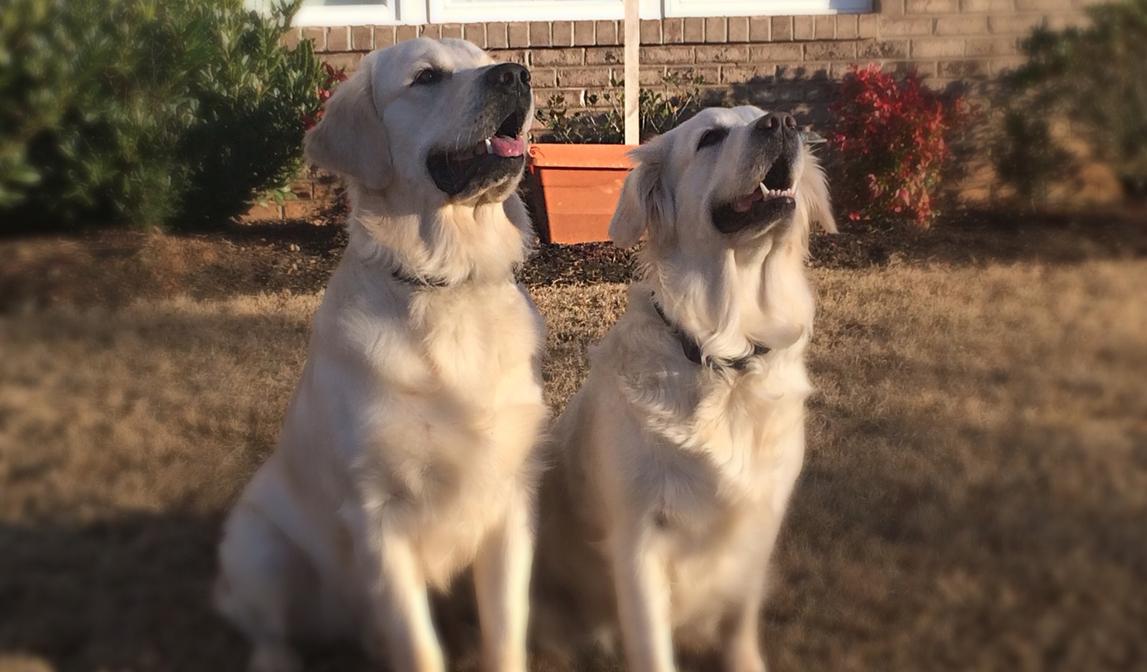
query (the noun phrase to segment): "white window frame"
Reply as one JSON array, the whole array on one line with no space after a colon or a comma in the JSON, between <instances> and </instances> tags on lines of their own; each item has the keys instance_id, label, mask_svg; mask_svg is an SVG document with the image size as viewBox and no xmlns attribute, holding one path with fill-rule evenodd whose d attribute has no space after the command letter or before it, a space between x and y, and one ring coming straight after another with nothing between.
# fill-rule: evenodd
<instances>
[{"instance_id":1,"label":"white window frame","mask_svg":"<svg viewBox=\"0 0 1147 672\"><path fill-rule=\"evenodd\" d=\"M295 17L294 26L338 26L441 23L460 23L498 21L512 22L564 20L607 20L623 18L623 0L413 0L374 0L371 4L347 5L303 6ZM643 19L746 16L850 14L874 11L874 0L640 0L640 14Z\"/></svg>"}]
</instances>

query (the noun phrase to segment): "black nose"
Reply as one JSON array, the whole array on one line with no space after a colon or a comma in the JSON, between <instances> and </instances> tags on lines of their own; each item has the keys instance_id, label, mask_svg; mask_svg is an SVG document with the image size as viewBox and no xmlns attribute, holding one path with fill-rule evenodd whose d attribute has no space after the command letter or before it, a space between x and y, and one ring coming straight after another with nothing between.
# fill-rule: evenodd
<instances>
[{"instance_id":1,"label":"black nose","mask_svg":"<svg viewBox=\"0 0 1147 672\"><path fill-rule=\"evenodd\" d=\"M524 92L530 89L530 75L528 70L519 64L511 63L504 63L491 67L486 76L487 84L493 88L509 92Z\"/></svg>"},{"instance_id":2,"label":"black nose","mask_svg":"<svg viewBox=\"0 0 1147 672\"><path fill-rule=\"evenodd\" d=\"M795 130L797 126L795 119L791 114L785 113L768 113L757 121L755 125L757 131L769 134L778 134L782 132L782 129Z\"/></svg>"}]
</instances>

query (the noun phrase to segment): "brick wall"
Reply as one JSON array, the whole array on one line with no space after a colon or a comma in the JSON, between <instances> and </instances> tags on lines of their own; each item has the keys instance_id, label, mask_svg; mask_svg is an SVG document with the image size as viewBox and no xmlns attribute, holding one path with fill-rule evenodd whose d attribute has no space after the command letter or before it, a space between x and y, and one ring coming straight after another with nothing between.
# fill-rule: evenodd
<instances>
[{"instance_id":1,"label":"brick wall","mask_svg":"<svg viewBox=\"0 0 1147 672\"><path fill-rule=\"evenodd\" d=\"M913 67L926 75L935 89L963 83L974 94L980 85L1020 63L1018 43L1033 27L1043 25L1057 29L1081 22L1081 9L1103 0L881 0L873 13L845 15L662 19L641 21L641 82L644 87L659 87L666 72L690 72L704 76L709 94L725 103L746 103L793 112L802 123L826 124L825 112L834 85L853 63L879 62L890 68ZM556 94L573 108L586 105L588 94L608 90L610 79L622 80L622 22L610 20L301 28L288 35L287 41L312 40L318 53L329 63L353 69L368 51L420 36L465 38L487 49L497 59L522 63L530 68L539 107ZM322 205L329 190L329 181L309 175L296 184L297 201L253 210L254 217L304 217ZM990 173L985 165L973 166L960 190L962 196L975 201L992 197Z\"/></svg>"}]
</instances>

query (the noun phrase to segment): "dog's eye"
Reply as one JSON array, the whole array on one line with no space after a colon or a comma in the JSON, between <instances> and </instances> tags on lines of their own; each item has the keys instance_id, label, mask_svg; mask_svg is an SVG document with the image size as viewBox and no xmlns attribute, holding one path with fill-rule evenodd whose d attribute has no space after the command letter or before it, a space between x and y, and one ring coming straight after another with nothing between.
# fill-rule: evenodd
<instances>
[{"instance_id":1,"label":"dog's eye","mask_svg":"<svg viewBox=\"0 0 1147 672\"><path fill-rule=\"evenodd\" d=\"M705 147L721 143L727 136L729 132L726 128L714 128L705 132L700 139L697 146L697 151Z\"/></svg>"},{"instance_id":2,"label":"dog's eye","mask_svg":"<svg viewBox=\"0 0 1147 672\"><path fill-rule=\"evenodd\" d=\"M414 86L437 84L443 77L442 71L432 68L427 68L418 72L413 79L411 85Z\"/></svg>"}]
</instances>

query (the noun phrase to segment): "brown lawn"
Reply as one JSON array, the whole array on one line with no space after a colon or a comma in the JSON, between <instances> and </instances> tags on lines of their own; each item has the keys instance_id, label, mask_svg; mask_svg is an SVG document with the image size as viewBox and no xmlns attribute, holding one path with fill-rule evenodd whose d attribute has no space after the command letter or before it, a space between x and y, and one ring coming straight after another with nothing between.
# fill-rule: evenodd
<instances>
[{"instance_id":1,"label":"brown lawn","mask_svg":"<svg viewBox=\"0 0 1147 672\"><path fill-rule=\"evenodd\" d=\"M997 221L915 237L846 235L816 244L820 264L812 273L822 306L810 364L820 392L811 403L809 456L779 548L763 634L772 670L1130 670L1147 666L1147 300L1147 225L1130 219L1117 226L1062 220L1005 227ZM0 670L240 670L245 662L246 644L209 611L207 600L221 515L272 444L284 404L302 364L308 321L339 242L326 228L243 229L198 238L107 234L69 239L0 240L0 245L0 529ZM550 327L546 369L548 397L559 408L584 375L584 353L623 308L624 257L599 250L547 250L526 276ZM311 670L370 670L347 646L310 651Z\"/></svg>"}]
</instances>

